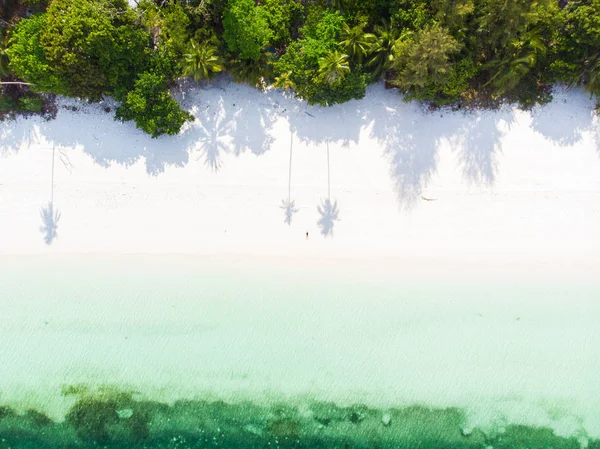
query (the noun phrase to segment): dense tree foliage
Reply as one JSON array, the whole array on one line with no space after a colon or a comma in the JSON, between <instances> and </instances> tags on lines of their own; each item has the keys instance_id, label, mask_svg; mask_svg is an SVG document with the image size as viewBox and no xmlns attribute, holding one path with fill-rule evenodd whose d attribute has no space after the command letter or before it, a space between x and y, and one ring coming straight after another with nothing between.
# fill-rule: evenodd
<instances>
[{"instance_id":1,"label":"dense tree foliage","mask_svg":"<svg viewBox=\"0 0 600 449\"><path fill-rule=\"evenodd\" d=\"M553 83L583 86L593 95L600 95L600 0L138 0L136 8L130 8L125 0L9 0L0 3L0 77L34 83L34 90L85 98L95 102L108 94L122 102L118 118L135 121L139 127L154 135L176 132L189 115L181 111L167 90L179 76L209 81L215 74L226 71L236 80L262 88L271 85L291 91L311 103L329 105L364 96L367 83L383 79L407 98L439 105L494 106L506 100L528 106L549 101Z\"/></svg>"},{"instance_id":2,"label":"dense tree foliage","mask_svg":"<svg viewBox=\"0 0 600 449\"><path fill-rule=\"evenodd\" d=\"M9 59L9 66L12 72L28 82L35 84L39 90L60 93L67 93L67 80L61 78L47 60L46 51L40 42L41 34L47 23L47 17L44 15L35 15L28 19L18 22L13 32L13 36L9 43L6 53Z\"/></svg>"},{"instance_id":3,"label":"dense tree foliage","mask_svg":"<svg viewBox=\"0 0 600 449\"><path fill-rule=\"evenodd\" d=\"M98 100L106 93L111 93L131 86L138 71L143 69L146 61L145 52L149 45L147 33L134 23L134 12L128 9L125 0L55 0L50 5L45 16L46 22L40 33L40 42L44 49L47 62L57 76L66 82L68 95Z\"/></svg>"},{"instance_id":4,"label":"dense tree foliage","mask_svg":"<svg viewBox=\"0 0 600 449\"><path fill-rule=\"evenodd\" d=\"M241 59L259 60L261 52L269 43L273 37L273 32L269 26L268 13L264 7L256 5L254 0L230 0L223 17L224 34L224 38L230 51L238 54Z\"/></svg>"},{"instance_id":5,"label":"dense tree foliage","mask_svg":"<svg viewBox=\"0 0 600 449\"><path fill-rule=\"evenodd\" d=\"M554 56L551 67L554 78L567 83L583 85L593 94L600 95L600 0L577 0L568 3L562 12L561 31L557 36L557 43L553 49Z\"/></svg>"},{"instance_id":6,"label":"dense tree foliage","mask_svg":"<svg viewBox=\"0 0 600 449\"><path fill-rule=\"evenodd\" d=\"M310 12L305 25L301 30L303 37L287 47L286 51L274 64L274 71L278 77L277 81L285 87L291 88L299 95L311 103L326 105L344 102L354 98L362 98L365 92L366 82L366 76L362 71L362 67L353 65L348 54L342 52L340 38L345 27L345 21L342 15L337 11L315 9Z\"/></svg>"},{"instance_id":7,"label":"dense tree foliage","mask_svg":"<svg viewBox=\"0 0 600 449\"><path fill-rule=\"evenodd\" d=\"M121 105L116 112L117 118L124 120L134 120L139 128L155 137L163 134L176 135L185 121L192 119L191 115L180 108L178 104L169 94L166 90L166 80L161 76L147 71L138 78L133 89L125 97Z\"/></svg>"}]
</instances>

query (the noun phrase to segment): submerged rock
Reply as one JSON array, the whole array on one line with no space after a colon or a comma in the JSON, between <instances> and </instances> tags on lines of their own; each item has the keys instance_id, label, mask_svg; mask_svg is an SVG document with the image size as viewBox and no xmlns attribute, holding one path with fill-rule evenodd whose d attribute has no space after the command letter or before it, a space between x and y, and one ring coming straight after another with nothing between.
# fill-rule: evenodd
<instances>
[{"instance_id":1,"label":"submerged rock","mask_svg":"<svg viewBox=\"0 0 600 449\"><path fill-rule=\"evenodd\" d=\"M359 424L362 420L363 422L364 417L362 413L358 411L354 411L350 414L349 418L350 422L351 422L354 424Z\"/></svg>"},{"instance_id":2,"label":"submerged rock","mask_svg":"<svg viewBox=\"0 0 600 449\"><path fill-rule=\"evenodd\" d=\"M473 432L473 428L469 427L462 427L461 430L461 434L466 437L471 435Z\"/></svg>"},{"instance_id":3,"label":"submerged rock","mask_svg":"<svg viewBox=\"0 0 600 449\"><path fill-rule=\"evenodd\" d=\"M117 410L116 412L120 419L127 419L133 416L133 410L129 408L125 409Z\"/></svg>"},{"instance_id":4,"label":"submerged rock","mask_svg":"<svg viewBox=\"0 0 600 449\"><path fill-rule=\"evenodd\" d=\"M390 426L391 424L391 415L388 413L384 413L384 414L382 417L382 424L385 426Z\"/></svg>"},{"instance_id":5,"label":"submerged rock","mask_svg":"<svg viewBox=\"0 0 600 449\"><path fill-rule=\"evenodd\" d=\"M251 424L247 424L249 425L244 426L244 430L255 435L260 436L262 437L264 433L262 429L259 427Z\"/></svg>"}]
</instances>

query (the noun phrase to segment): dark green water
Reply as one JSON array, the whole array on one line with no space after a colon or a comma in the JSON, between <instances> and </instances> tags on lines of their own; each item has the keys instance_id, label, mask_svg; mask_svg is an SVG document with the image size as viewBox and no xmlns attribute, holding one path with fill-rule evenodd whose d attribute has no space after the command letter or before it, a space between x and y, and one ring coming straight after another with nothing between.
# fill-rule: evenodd
<instances>
[{"instance_id":1,"label":"dark green water","mask_svg":"<svg viewBox=\"0 0 600 449\"><path fill-rule=\"evenodd\" d=\"M461 448L578 449L582 447L578 439L557 436L551 429L519 425L509 425L486 431L477 428L465 430L466 413L458 408L435 409L419 406L380 410L360 405L345 407L323 402L281 402L267 406L244 402L230 404L220 401L214 402L199 400L182 401L169 404L135 399L135 395L110 389L101 390L91 393L80 387L68 389L64 394L76 397L76 401L67 414L64 422L55 422L43 413L31 409L20 415L8 407L0 407L0 448L207 448L211 447L230 448L364 449L387 448ZM600 440L588 440L588 449L600 449Z\"/></svg>"}]
</instances>

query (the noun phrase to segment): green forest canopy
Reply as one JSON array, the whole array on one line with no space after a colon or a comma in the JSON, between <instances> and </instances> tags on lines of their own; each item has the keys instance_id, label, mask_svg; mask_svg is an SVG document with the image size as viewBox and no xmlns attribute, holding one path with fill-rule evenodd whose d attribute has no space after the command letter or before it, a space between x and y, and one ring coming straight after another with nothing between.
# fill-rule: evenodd
<instances>
[{"instance_id":1,"label":"green forest canopy","mask_svg":"<svg viewBox=\"0 0 600 449\"><path fill-rule=\"evenodd\" d=\"M600 95L600 0L138 0L132 9L125 0L1 0L0 5L0 77L5 81L22 81L35 84L33 90L99 101L106 94L121 102L116 118L132 121L150 135L177 134L185 121L192 119L169 94L168 89L179 76L208 80L218 72L228 71L236 81L263 87L270 84L289 90L312 104L330 105L364 97L367 84L383 80L400 91L405 99L428 102L434 105L494 106L503 101L516 102L525 107L550 101L552 83L582 86L593 95Z\"/></svg>"}]
</instances>

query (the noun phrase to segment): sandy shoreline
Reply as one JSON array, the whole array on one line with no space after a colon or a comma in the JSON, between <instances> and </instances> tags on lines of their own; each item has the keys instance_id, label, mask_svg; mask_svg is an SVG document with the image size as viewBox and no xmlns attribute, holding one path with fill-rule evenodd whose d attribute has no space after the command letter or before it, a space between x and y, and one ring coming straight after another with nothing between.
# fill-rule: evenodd
<instances>
[{"instance_id":1,"label":"sandy shoreline","mask_svg":"<svg viewBox=\"0 0 600 449\"><path fill-rule=\"evenodd\" d=\"M64 100L56 121L22 120L0 123L0 361L0 402L20 409L39 408L59 420L71 404L60 395L61 386L80 382L131 387L163 401L200 396L228 399L242 393L256 401L278 395L375 404L467 407L474 423L511 422L552 427L559 435L600 435L597 381L598 311L597 294L600 258L600 123L590 99L580 91L556 92L554 103L529 113L515 109L467 114L446 112L427 113L380 86L370 87L366 99L327 109L312 107L274 92L263 92L223 82L178 93L183 105L199 118L177 136L152 140L128 124L117 123L99 107Z\"/></svg>"},{"instance_id":2,"label":"sandy shoreline","mask_svg":"<svg viewBox=\"0 0 600 449\"><path fill-rule=\"evenodd\" d=\"M600 121L592 112L592 101L580 91L556 92L554 103L529 113L505 107L502 111L467 114L446 112L428 113L376 85L369 90L366 99L327 109L312 107L274 91L265 93L223 81L209 88L195 88L178 94L183 104L198 118L177 136L151 140L127 124L117 123L99 108L65 100L63 106L76 105L77 112L61 108L56 121L23 120L1 123L0 206L0 255L159 254L277 258L302 260L371 261L385 269L391 259L401 267L416 266L415 274L430 271L441 273L459 269L489 272L559 274L592 279L600 269Z\"/></svg>"}]
</instances>

